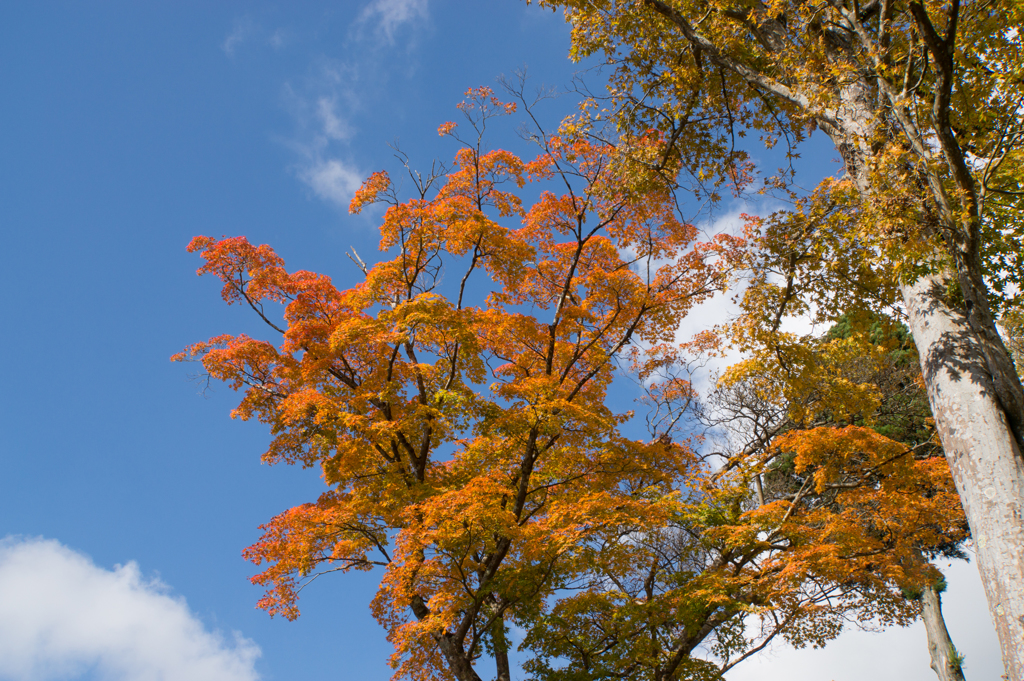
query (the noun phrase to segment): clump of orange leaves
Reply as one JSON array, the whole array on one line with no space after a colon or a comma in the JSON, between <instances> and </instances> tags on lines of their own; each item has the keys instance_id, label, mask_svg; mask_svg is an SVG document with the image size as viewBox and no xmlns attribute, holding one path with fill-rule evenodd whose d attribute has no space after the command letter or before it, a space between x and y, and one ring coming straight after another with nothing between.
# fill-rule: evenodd
<instances>
[{"instance_id":1,"label":"clump of orange leaves","mask_svg":"<svg viewBox=\"0 0 1024 681\"><path fill-rule=\"evenodd\" d=\"M528 627L566 587L592 569L593 546L606 536L661 528L675 511L680 492L705 470L687 444L631 439L620 431L631 415L610 409L607 396L621 358L631 358L636 370L661 362L656 348L668 347L688 310L724 288L741 240L727 235L706 238L677 216L672 190L653 175L624 184L616 176L628 162L613 145L595 141L582 121L568 120L555 134L535 131L539 153L530 160L483 145L486 122L516 110L482 87L467 92L462 127L447 122L439 130L459 143L451 169L413 178L413 197L400 197L387 172L372 174L351 202L352 213L383 204L379 262L368 266L354 255L361 277L345 289L323 274L288 270L270 246L254 246L244 238L195 238L188 248L206 260L199 272L221 279L225 301L250 306L279 337L277 341L226 335L193 345L174 359L200 359L206 372L244 394L233 416L266 422L274 435L263 460L320 467L328 489L317 500L286 510L263 526L264 534L244 555L265 569L252 580L269 589L259 605L273 614L296 618L298 590L322 571L382 568L382 583L371 608L395 645L395 673L413 678L478 678L474 667L483 656L507 671L510 625ZM634 148L664 144L654 136L637 141ZM284 304L283 320L272 319L272 303ZM625 560L630 546L622 544L615 560Z\"/></svg>"}]
</instances>

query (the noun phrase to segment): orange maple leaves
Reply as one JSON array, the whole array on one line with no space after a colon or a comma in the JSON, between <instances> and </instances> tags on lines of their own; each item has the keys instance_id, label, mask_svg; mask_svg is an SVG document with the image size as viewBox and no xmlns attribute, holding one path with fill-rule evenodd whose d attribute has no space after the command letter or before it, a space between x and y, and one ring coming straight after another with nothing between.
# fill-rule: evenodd
<instances>
[{"instance_id":1,"label":"orange maple leaves","mask_svg":"<svg viewBox=\"0 0 1024 681\"><path fill-rule=\"evenodd\" d=\"M568 654L566 632L615 626L638 654L657 667L664 649L636 647L644 630L692 638L756 608L788 605L793 618L804 617L820 604L800 597L801 578L827 572L824 545L845 561L866 515L902 504L905 488L886 484L907 462L861 431L796 433L776 444L794 451L796 471L813 471L818 498L859 465L860 501L826 517L782 502L744 513L740 506L750 478L719 480L690 448L667 437L695 396L688 382L665 371L681 359L674 335L689 309L725 288L744 241L724 234L707 240L676 215L672 190L654 173L622 181L622 168L641 168L614 147L594 140L581 121L570 121L556 135L537 133L540 154L528 162L505 150L485 150L482 137L488 118L516 110L483 89L469 91L462 110L478 137L464 142L450 123L440 129L462 143L450 171L414 179L414 198L400 200L387 173L373 173L351 200L352 213L377 202L386 205L380 229L384 260L362 269L362 280L341 290L322 274L289 271L270 247L198 236L188 247L206 260L198 272L219 277L225 302L249 305L281 337L278 343L225 334L187 348L176 360L198 358L208 374L245 393L234 415L266 422L274 437L263 459L319 467L328 488L316 501L287 510L263 526L264 536L244 553L264 570L252 580L268 589L259 607L294 619L299 588L319 571L382 568L382 582L372 608L394 645L396 674L422 679L448 674L474 681L473 663L484 654L508 665L508 626L523 626L541 661ZM621 427L633 417L608 406L617 365L624 358L649 386L657 437L648 443L626 436ZM638 595L653 560L657 590ZM274 320L265 303L284 304L283 321ZM523 198L527 183L543 186L533 202ZM660 135L638 141L657 156ZM936 471L930 489L950 494ZM879 572L883 587L898 575Z\"/></svg>"},{"instance_id":2,"label":"orange maple leaves","mask_svg":"<svg viewBox=\"0 0 1024 681\"><path fill-rule=\"evenodd\" d=\"M488 118L516 111L482 88L470 91L462 110L479 137L458 150L451 171L418 184L419 196L399 201L386 172L372 174L352 199L352 212L381 201L388 206L381 224L381 249L389 254L350 289L336 289L327 276L289 271L270 248L235 239L196 238L189 246L206 260L199 272L220 278L226 302L247 304L283 337L279 345L243 336L222 336L192 346L174 359L200 358L207 372L245 393L234 415L266 421L275 437L264 459L320 466L329 489L318 501L287 510L264 526L264 537L245 554L266 569L253 580L269 588L260 606L294 618L299 584L320 569L386 569L373 611L389 630L399 672L425 679L440 664L461 674L485 650L508 661L504 631L510 622L528 623L558 589L588 568L586 556L596 537L619 528L653 528L667 521L677 489L700 466L686 446L637 443L618 432L627 418L606 405L618 357L636 345L669 341L688 309L723 287L739 241L724 237L699 243L697 230L675 218L671 193L651 180L641 191L621 187L612 172L617 151L573 130L538 137L542 152L530 163L507 151L482 149L481 135ZM528 182L552 184L528 208L519 192ZM271 319L264 302L285 304L283 324ZM443 273L460 268L460 277L445 281Z\"/></svg>"}]
</instances>

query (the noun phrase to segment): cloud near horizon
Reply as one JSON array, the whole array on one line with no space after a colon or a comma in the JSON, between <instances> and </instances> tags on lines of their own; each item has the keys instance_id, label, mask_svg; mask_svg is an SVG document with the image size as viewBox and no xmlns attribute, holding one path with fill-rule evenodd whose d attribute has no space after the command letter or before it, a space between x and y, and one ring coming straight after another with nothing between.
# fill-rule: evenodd
<instances>
[{"instance_id":1,"label":"cloud near horizon","mask_svg":"<svg viewBox=\"0 0 1024 681\"><path fill-rule=\"evenodd\" d=\"M229 640L219 632L208 631L182 598L169 595L169 587L155 579L145 579L134 561L108 570L96 565L91 559L51 539L8 537L0 541L0 679L15 681L53 681L76 679L94 669L98 678L120 681L258 681L254 665L261 652L257 644L235 632Z\"/></svg>"}]
</instances>

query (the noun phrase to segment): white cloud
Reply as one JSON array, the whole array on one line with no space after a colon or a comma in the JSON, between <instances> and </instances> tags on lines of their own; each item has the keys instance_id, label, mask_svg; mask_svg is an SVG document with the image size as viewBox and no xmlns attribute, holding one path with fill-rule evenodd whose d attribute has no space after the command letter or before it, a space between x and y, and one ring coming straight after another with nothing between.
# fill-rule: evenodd
<instances>
[{"instance_id":1,"label":"white cloud","mask_svg":"<svg viewBox=\"0 0 1024 681\"><path fill-rule=\"evenodd\" d=\"M345 209L366 174L352 162L351 142L357 131L352 123L360 113L366 114L365 98L383 90L389 73L382 65L382 49L395 45L396 32L407 26L425 22L428 17L428 0L370 0L363 3L344 43L346 58L338 59L323 56L312 61L310 74L306 78L293 80L284 85L284 101L296 124L295 132L281 141L297 155L290 168L297 178L311 189L314 196ZM270 36L269 44L276 48L284 44L288 36L278 31ZM407 31L403 46L407 53L412 51L414 34ZM415 61L406 59L407 65Z\"/></svg>"},{"instance_id":2,"label":"white cloud","mask_svg":"<svg viewBox=\"0 0 1024 681\"><path fill-rule=\"evenodd\" d=\"M364 8L360 16L360 22L376 23L377 31L389 44L394 42L394 35L398 27L415 20L427 18L427 0L374 0Z\"/></svg>"},{"instance_id":3,"label":"white cloud","mask_svg":"<svg viewBox=\"0 0 1024 681\"><path fill-rule=\"evenodd\" d=\"M317 196L342 208L346 207L363 180L363 175L352 166L338 159L328 159L316 158L309 163L299 167L298 172L299 178L311 188Z\"/></svg>"},{"instance_id":4,"label":"white cloud","mask_svg":"<svg viewBox=\"0 0 1024 681\"><path fill-rule=\"evenodd\" d=\"M283 28L277 28L267 39L267 43L276 50L279 50L292 40L291 31Z\"/></svg>"},{"instance_id":5,"label":"white cloud","mask_svg":"<svg viewBox=\"0 0 1024 681\"><path fill-rule=\"evenodd\" d=\"M684 319L676 334L675 341L679 343L690 341L697 333L713 329L737 318L741 310L736 300L740 299L745 289L744 281L733 282L734 288L723 294L718 294L693 308ZM694 376L694 386L700 394L705 395L714 387L714 377L743 358L736 349L726 348L722 355L710 359L702 372ZM746 220L742 214L755 211L749 205L722 214L703 228L704 238L709 239L721 233L742 236ZM780 326L781 330L799 335L819 333L824 330L815 326L812 319L815 308L812 302L810 314L799 317L784 317ZM762 214L767 214L779 207L769 201L755 207Z\"/></svg>"},{"instance_id":6,"label":"white cloud","mask_svg":"<svg viewBox=\"0 0 1024 681\"><path fill-rule=\"evenodd\" d=\"M691 341L696 334L713 329L734 319L739 313L739 306L732 300L742 289L736 289L718 294L691 309L676 332L675 342L680 343ZM702 370L693 376L694 388L702 395L706 395L714 386L714 378L727 367L740 359L740 354L728 348L721 356L710 358ZM742 235L744 223L741 210L736 209L722 215L703 228L703 239L709 239L719 234Z\"/></svg>"},{"instance_id":7,"label":"white cloud","mask_svg":"<svg viewBox=\"0 0 1024 681\"><path fill-rule=\"evenodd\" d=\"M310 188L315 196L339 207L346 208L365 176L361 169L344 159L350 155L350 142L356 131L350 122L352 112L361 106L356 87L360 75L359 69L347 62L323 58L314 70L314 74L297 88L288 83L284 89L285 103L297 125L293 137L282 142L298 156L291 168L297 177Z\"/></svg>"},{"instance_id":8,"label":"white cloud","mask_svg":"<svg viewBox=\"0 0 1024 681\"><path fill-rule=\"evenodd\" d=\"M236 634L229 643L219 632L208 632L182 599L168 595L168 588L157 580L145 580L134 562L108 570L97 566L87 557L52 540L9 538L0 541L0 679L15 681L53 681L76 678L94 669L98 678L121 681L256 681L254 663L260 652L255 643Z\"/></svg>"},{"instance_id":9,"label":"white cloud","mask_svg":"<svg viewBox=\"0 0 1024 681\"><path fill-rule=\"evenodd\" d=\"M221 44L221 48L228 57L234 57L239 47L245 43L254 42L258 45L268 45L276 51L279 51L294 41L293 31L284 27L269 31L254 20L248 15L235 20L230 31Z\"/></svg>"},{"instance_id":10,"label":"white cloud","mask_svg":"<svg viewBox=\"0 0 1024 681\"><path fill-rule=\"evenodd\" d=\"M238 46L252 36L256 32L256 27L250 18L246 17L234 22L232 29L222 43L221 48L229 57L233 57Z\"/></svg>"},{"instance_id":11,"label":"white cloud","mask_svg":"<svg viewBox=\"0 0 1024 681\"><path fill-rule=\"evenodd\" d=\"M931 670L924 627L919 621L907 628L893 628L877 633L849 629L823 649L795 649L783 643L743 662L726 674L727 681L862 681L867 678L882 681L936 681L935 673ZM950 586L943 596L943 613L953 643L965 658L964 673L968 679L999 679L1003 672L998 643L989 614L979 575L974 565L959 561L941 565Z\"/></svg>"},{"instance_id":12,"label":"white cloud","mask_svg":"<svg viewBox=\"0 0 1024 681\"><path fill-rule=\"evenodd\" d=\"M337 113L337 97L320 97L317 102L317 115L322 126L323 135L328 139L341 141L348 140L352 134L352 130L349 124Z\"/></svg>"}]
</instances>

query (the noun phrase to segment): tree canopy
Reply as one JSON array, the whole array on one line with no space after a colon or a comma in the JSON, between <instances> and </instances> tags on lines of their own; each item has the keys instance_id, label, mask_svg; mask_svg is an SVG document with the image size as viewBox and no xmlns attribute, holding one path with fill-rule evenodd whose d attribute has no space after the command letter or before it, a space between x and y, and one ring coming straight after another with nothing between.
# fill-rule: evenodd
<instances>
[{"instance_id":1,"label":"tree canopy","mask_svg":"<svg viewBox=\"0 0 1024 681\"><path fill-rule=\"evenodd\" d=\"M696 395L675 369L689 350L674 343L681 321L694 306L723 291L751 255L745 237L725 234L709 237L678 217L669 138L655 130L622 146L602 143L586 116L567 119L556 133L533 129L538 154L531 161L486 145L487 122L517 110L482 88L467 91L462 124L443 123L438 130L459 145L451 167L408 176L413 196L403 197L387 172L372 174L352 201L353 212L381 204L381 261L369 265L353 252L360 280L344 289L323 274L286 270L281 256L244 238L196 237L188 248L206 261L198 273L219 278L226 303L250 306L279 340L226 335L193 345L174 359L200 359L206 372L244 394L233 416L267 422L274 437L263 460L319 467L328 488L317 500L283 511L245 555L265 569L252 579L268 589L260 607L294 619L302 586L324 571L383 570L372 610L394 644L396 676L474 681L493 668L497 679L511 678L512 626L522 631L527 670L538 679L714 678L779 635L799 644L824 644L850 619L905 624L920 611L900 590L935 577L919 550L964 538L962 515L945 461L871 427L879 418L879 389L863 372L889 361L892 349L881 344L858 363L864 337L827 339L813 347L820 376L833 375L828 399L799 403L795 393L766 390L783 375L764 364L732 382L785 409L791 426L714 466L682 419ZM638 438L634 411L615 408L609 394L620 370L633 374L645 392L639 406L655 413L649 432ZM848 387L863 398L837 410L838 387ZM915 422L929 445L931 432L919 414Z\"/></svg>"},{"instance_id":2,"label":"tree canopy","mask_svg":"<svg viewBox=\"0 0 1024 681\"><path fill-rule=\"evenodd\" d=\"M889 305L906 318L916 343L934 418L977 544L979 565L1010 678L1024 678L1024 522L1024 390L995 322L1000 309L1016 299L1020 278L1020 211L1024 86L1020 34L1024 9L1020 2L901 1L739 2L711 0L541 0L540 5L563 9L573 28L573 56L603 54L612 72L608 113L628 135L660 130L676 149L663 158L695 159L695 166L679 165L699 177L726 179L745 170L746 157L733 141L747 131L757 131L766 144L795 144L815 129L829 136L844 160L844 175L826 182L778 221L790 225L776 252L783 280L765 280L764 297L774 309L818 305L823 316L835 318L837 300L861 306ZM783 171L769 185L785 190L790 178Z\"/></svg>"},{"instance_id":3,"label":"tree canopy","mask_svg":"<svg viewBox=\"0 0 1024 681\"><path fill-rule=\"evenodd\" d=\"M691 307L722 289L738 239L724 235L708 240L674 216L671 192L654 182L624 188L617 180L615 151L573 134L537 134L541 153L530 161L482 145L487 120L516 111L484 88L467 92L465 138L453 122L438 131L462 141L450 171L412 177L417 193L402 201L385 173L374 174L356 194L351 210L382 202L381 249L393 257L363 269L364 281L339 291L325 275L285 271L282 259L266 246L252 246L244 239L196 238L189 247L207 261L199 272L220 277L226 302L249 304L282 338L281 346L244 336L221 336L191 347L177 358L199 357L209 374L245 392L235 416L265 420L276 435L264 460L320 466L329 489L318 501L288 510L264 526L265 536L245 554L268 568L254 579L270 588L262 607L295 618L299 581L320 569L386 569L373 609L395 645L397 673L425 679L445 669L459 679L475 679L474 661L491 654L501 678L508 678L507 626L530 621L554 593L584 571L599 536L665 525L676 497L700 471L690 447L629 439L619 431L628 416L611 410L605 402L616 367L640 342L652 350L632 357L641 373L664 361L660 351ZM530 206L518 194L529 181L545 187ZM283 327L271 320L266 304L286 304ZM462 269L458 286L443 287L443 273ZM601 560L626 561L619 551Z\"/></svg>"}]
</instances>

